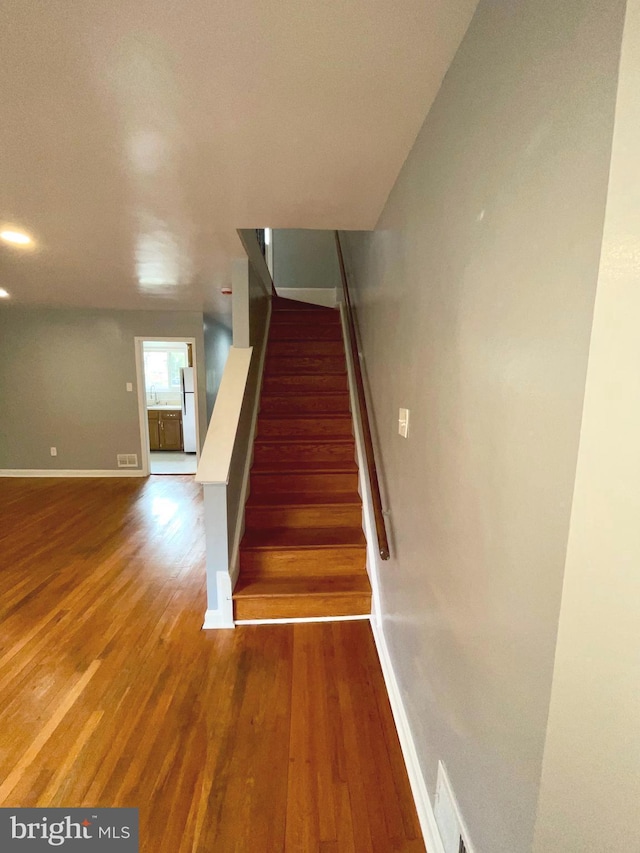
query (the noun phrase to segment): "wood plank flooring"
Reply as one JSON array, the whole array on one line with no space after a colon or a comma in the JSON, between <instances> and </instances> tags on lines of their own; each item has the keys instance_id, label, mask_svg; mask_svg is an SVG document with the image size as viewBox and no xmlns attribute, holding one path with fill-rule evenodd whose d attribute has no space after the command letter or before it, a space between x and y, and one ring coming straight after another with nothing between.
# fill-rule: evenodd
<instances>
[{"instance_id":1,"label":"wood plank flooring","mask_svg":"<svg viewBox=\"0 0 640 853\"><path fill-rule=\"evenodd\" d=\"M369 626L359 622L240 627L233 631L200 631L205 604L204 551L200 489L190 477L135 479L67 480L0 479L0 806L136 806L140 808L141 852L156 853L274 853L425 851Z\"/></svg>"}]
</instances>

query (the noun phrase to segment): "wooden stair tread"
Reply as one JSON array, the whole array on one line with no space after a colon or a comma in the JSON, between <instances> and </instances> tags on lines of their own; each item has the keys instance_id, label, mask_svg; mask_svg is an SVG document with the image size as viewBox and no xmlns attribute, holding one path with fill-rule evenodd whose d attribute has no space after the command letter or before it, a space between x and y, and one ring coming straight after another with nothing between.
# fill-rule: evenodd
<instances>
[{"instance_id":1,"label":"wooden stair tread","mask_svg":"<svg viewBox=\"0 0 640 853\"><path fill-rule=\"evenodd\" d=\"M274 296L272 300L272 306L274 311L291 310L307 310L318 313L323 312L335 312L339 313L339 309L335 307L324 306L280 296Z\"/></svg>"},{"instance_id":2,"label":"wooden stair tread","mask_svg":"<svg viewBox=\"0 0 640 853\"><path fill-rule=\"evenodd\" d=\"M340 326L340 312L328 307L326 314L324 311L309 311L292 309L288 311L273 311L271 315L271 322L275 324L279 324L284 326L299 323L303 323L311 327L316 323L323 326Z\"/></svg>"},{"instance_id":3,"label":"wooden stair tread","mask_svg":"<svg viewBox=\"0 0 640 853\"><path fill-rule=\"evenodd\" d=\"M297 550L335 548L358 549L367 547L362 528L350 528L274 528L246 530L240 546L240 550Z\"/></svg>"},{"instance_id":4,"label":"wooden stair tread","mask_svg":"<svg viewBox=\"0 0 640 853\"><path fill-rule=\"evenodd\" d=\"M265 364L265 375L311 375L319 373L334 375L346 375L346 364L343 358L337 356L300 355L296 356L275 356L267 358Z\"/></svg>"},{"instance_id":5,"label":"wooden stair tread","mask_svg":"<svg viewBox=\"0 0 640 853\"><path fill-rule=\"evenodd\" d=\"M366 570L360 573L351 575L321 576L307 576L284 578L265 577L248 575L239 578L233 594L234 599L246 596L269 597L314 595L336 595L370 593L371 589Z\"/></svg>"},{"instance_id":6,"label":"wooden stair tread","mask_svg":"<svg viewBox=\"0 0 640 853\"><path fill-rule=\"evenodd\" d=\"M325 490L321 492L278 493L260 494L251 494L247 503L247 507L267 507L271 508L296 506L297 507L319 507L341 505L349 506L353 505L361 506L362 500L358 492L337 492L333 494Z\"/></svg>"},{"instance_id":7,"label":"wooden stair tread","mask_svg":"<svg viewBox=\"0 0 640 853\"><path fill-rule=\"evenodd\" d=\"M259 413L259 421L266 420L279 420L293 423L299 421L315 421L319 419L332 420L338 419L338 420L351 422L351 412L340 412L334 413L319 412L312 415L308 413L301 413L298 415L288 415L284 416L280 413L272 412Z\"/></svg>"},{"instance_id":8,"label":"wooden stair tread","mask_svg":"<svg viewBox=\"0 0 640 853\"><path fill-rule=\"evenodd\" d=\"M251 471L257 473L283 474L298 473L322 473L326 474L337 473L357 473L358 469L355 461L338 461L327 462L321 461L279 460L259 460L254 462Z\"/></svg>"},{"instance_id":9,"label":"wooden stair tread","mask_svg":"<svg viewBox=\"0 0 640 853\"><path fill-rule=\"evenodd\" d=\"M269 444L294 446L297 445L333 445L337 444L342 445L354 445L355 441L353 435L328 435L320 434L316 436L262 436L258 435L255 440L255 444Z\"/></svg>"},{"instance_id":10,"label":"wooden stair tread","mask_svg":"<svg viewBox=\"0 0 640 853\"><path fill-rule=\"evenodd\" d=\"M262 390L262 397L282 397L291 398L298 397L318 399L329 399L333 397L339 396L349 399L349 394L348 389L340 390L301 390L297 388L290 388L292 389ZM297 376L313 376L313 374L291 374ZM276 378L280 379L288 375L286 374L280 375Z\"/></svg>"}]
</instances>

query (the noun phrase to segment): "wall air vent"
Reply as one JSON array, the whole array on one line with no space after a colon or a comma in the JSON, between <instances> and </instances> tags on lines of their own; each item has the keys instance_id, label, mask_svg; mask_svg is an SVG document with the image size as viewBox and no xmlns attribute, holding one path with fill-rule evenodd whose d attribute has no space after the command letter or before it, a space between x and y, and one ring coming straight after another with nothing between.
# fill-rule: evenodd
<instances>
[{"instance_id":1,"label":"wall air vent","mask_svg":"<svg viewBox=\"0 0 640 853\"><path fill-rule=\"evenodd\" d=\"M117 454L117 462L118 468L138 468L138 458L137 454Z\"/></svg>"}]
</instances>

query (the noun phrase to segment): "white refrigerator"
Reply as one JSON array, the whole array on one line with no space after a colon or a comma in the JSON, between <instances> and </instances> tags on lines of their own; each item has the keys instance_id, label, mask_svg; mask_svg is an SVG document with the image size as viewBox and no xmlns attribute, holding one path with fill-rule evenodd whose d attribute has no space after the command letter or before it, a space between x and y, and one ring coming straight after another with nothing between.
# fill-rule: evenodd
<instances>
[{"instance_id":1,"label":"white refrigerator","mask_svg":"<svg viewBox=\"0 0 640 853\"><path fill-rule=\"evenodd\" d=\"M183 445L185 452L196 453L196 419L194 385L194 372L192 367L181 368L181 387L182 409Z\"/></svg>"}]
</instances>

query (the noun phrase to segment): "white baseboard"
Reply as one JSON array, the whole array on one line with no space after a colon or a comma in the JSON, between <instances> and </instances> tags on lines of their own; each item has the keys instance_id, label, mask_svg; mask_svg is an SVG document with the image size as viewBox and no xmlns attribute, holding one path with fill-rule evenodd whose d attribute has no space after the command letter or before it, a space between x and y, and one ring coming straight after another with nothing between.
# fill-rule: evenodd
<instances>
[{"instance_id":1,"label":"white baseboard","mask_svg":"<svg viewBox=\"0 0 640 853\"><path fill-rule=\"evenodd\" d=\"M148 476L140 469L131 470L123 469L98 469L94 470L84 469L0 469L0 477L24 477L43 478L41 477L78 478L131 477L141 477Z\"/></svg>"},{"instance_id":2,"label":"white baseboard","mask_svg":"<svg viewBox=\"0 0 640 853\"><path fill-rule=\"evenodd\" d=\"M233 620L229 621L227 614L220 610L206 610L204 620L202 627L203 630L208 629L234 629L235 627Z\"/></svg>"},{"instance_id":3,"label":"white baseboard","mask_svg":"<svg viewBox=\"0 0 640 853\"><path fill-rule=\"evenodd\" d=\"M238 626L245 625L293 624L304 623L335 622L371 620L369 614L361 615L336 616L320 617L297 617L236 620L235 624Z\"/></svg>"},{"instance_id":4,"label":"white baseboard","mask_svg":"<svg viewBox=\"0 0 640 853\"><path fill-rule=\"evenodd\" d=\"M383 630L375 619L371 619L371 625L390 702L409 779L426 848L431 853L446 853L438 829L433 808L422 772L408 719L387 646Z\"/></svg>"},{"instance_id":5,"label":"white baseboard","mask_svg":"<svg viewBox=\"0 0 640 853\"><path fill-rule=\"evenodd\" d=\"M336 307L337 303L337 293L336 288L280 288L276 286L276 292L279 297L290 299L326 307Z\"/></svg>"},{"instance_id":6,"label":"white baseboard","mask_svg":"<svg viewBox=\"0 0 640 853\"><path fill-rule=\"evenodd\" d=\"M228 571L217 571L215 579L216 589L217 593L216 597L217 607L214 609L210 608L206 610L202 629L234 629L232 590L231 579Z\"/></svg>"}]
</instances>

